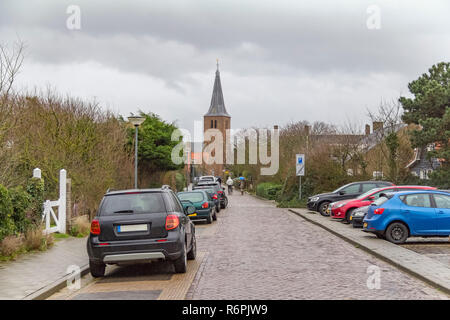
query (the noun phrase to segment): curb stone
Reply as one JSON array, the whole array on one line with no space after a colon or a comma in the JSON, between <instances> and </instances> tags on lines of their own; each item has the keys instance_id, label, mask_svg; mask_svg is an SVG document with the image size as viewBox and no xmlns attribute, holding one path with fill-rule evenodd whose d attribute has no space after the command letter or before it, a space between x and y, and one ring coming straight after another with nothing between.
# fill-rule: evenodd
<instances>
[{"instance_id":1,"label":"curb stone","mask_svg":"<svg viewBox=\"0 0 450 320\"><path fill-rule=\"evenodd\" d=\"M67 280L71 277L73 276L71 275L65 275L65 276L57 280L30 294L23 298L23 300L44 300L65 287L66 287ZM80 272L80 277L81 277L85 275L90 271L88 263L87 265L82 266Z\"/></svg>"}]
</instances>

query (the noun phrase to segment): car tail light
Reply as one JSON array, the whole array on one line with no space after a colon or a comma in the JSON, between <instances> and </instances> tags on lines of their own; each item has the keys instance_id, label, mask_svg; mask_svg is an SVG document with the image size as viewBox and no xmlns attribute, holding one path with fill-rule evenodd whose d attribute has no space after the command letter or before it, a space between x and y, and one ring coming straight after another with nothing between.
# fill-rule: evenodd
<instances>
[{"instance_id":1,"label":"car tail light","mask_svg":"<svg viewBox=\"0 0 450 320\"><path fill-rule=\"evenodd\" d=\"M209 203L207 202L205 202L202 204L202 208L206 208L204 209L209 208Z\"/></svg>"},{"instance_id":2,"label":"car tail light","mask_svg":"<svg viewBox=\"0 0 450 320\"><path fill-rule=\"evenodd\" d=\"M218 191L219 194L223 194L223 191Z\"/></svg>"},{"instance_id":3,"label":"car tail light","mask_svg":"<svg viewBox=\"0 0 450 320\"><path fill-rule=\"evenodd\" d=\"M90 233L94 235L99 235L101 230L100 229L100 225L98 220L94 219L91 223Z\"/></svg>"},{"instance_id":4,"label":"car tail light","mask_svg":"<svg viewBox=\"0 0 450 320\"><path fill-rule=\"evenodd\" d=\"M384 208L378 208L374 210L374 214L380 215L384 212Z\"/></svg>"},{"instance_id":5,"label":"car tail light","mask_svg":"<svg viewBox=\"0 0 450 320\"><path fill-rule=\"evenodd\" d=\"M179 217L176 215L169 215L166 217L166 221L165 226L166 230L171 230L177 228L179 224Z\"/></svg>"},{"instance_id":6,"label":"car tail light","mask_svg":"<svg viewBox=\"0 0 450 320\"><path fill-rule=\"evenodd\" d=\"M218 198L217 194L215 194L211 197L216 200L218 199Z\"/></svg>"}]
</instances>

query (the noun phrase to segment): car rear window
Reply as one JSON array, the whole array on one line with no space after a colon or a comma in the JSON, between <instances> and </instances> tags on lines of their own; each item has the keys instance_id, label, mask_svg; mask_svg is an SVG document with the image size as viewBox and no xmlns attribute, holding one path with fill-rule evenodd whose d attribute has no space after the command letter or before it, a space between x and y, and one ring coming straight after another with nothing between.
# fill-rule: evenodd
<instances>
[{"instance_id":1,"label":"car rear window","mask_svg":"<svg viewBox=\"0 0 450 320\"><path fill-rule=\"evenodd\" d=\"M381 196L373 202L372 205L377 206L379 206L385 203L388 199L386 196Z\"/></svg>"},{"instance_id":2,"label":"car rear window","mask_svg":"<svg viewBox=\"0 0 450 320\"><path fill-rule=\"evenodd\" d=\"M105 196L105 197L100 210L100 215L117 215L131 213L137 214L142 213L149 213L166 212L164 201L160 193L132 193L128 194L121 194Z\"/></svg>"},{"instance_id":3,"label":"car rear window","mask_svg":"<svg viewBox=\"0 0 450 320\"><path fill-rule=\"evenodd\" d=\"M201 192L190 192L188 193L179 193L178 196L181 201L186 200L193 202L199 202L203 201L204 197L203 193Z\"/></svg>"}]
</instances>

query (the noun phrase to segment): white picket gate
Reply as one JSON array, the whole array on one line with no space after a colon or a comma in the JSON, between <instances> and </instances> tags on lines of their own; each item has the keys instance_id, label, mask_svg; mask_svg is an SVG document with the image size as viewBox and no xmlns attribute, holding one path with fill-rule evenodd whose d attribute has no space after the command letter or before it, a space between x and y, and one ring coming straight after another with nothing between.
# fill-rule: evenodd
<instances>
[{"instance_id":1,"label":"white picket gate","mask_svg":"<svg viewBox=\"0 0 450 320\"><path fill-rule=\"evenodd\" d=\"M43 222L45 218L45 226L44 233L52 233L57 232L62 233L66 233L66 193L67 173L65 169L61 169L59 177L59 199L55 201L46 200L44 203L44 209L42 217ZM33 177L37 178L41 178L41 170L37 168L33 172ZM51 227L51 219L52 217L56 225L57 226ZM58 208L58 215L56 216L54 209L53 211L54 206Z\"/></svg>"}]
</instances>

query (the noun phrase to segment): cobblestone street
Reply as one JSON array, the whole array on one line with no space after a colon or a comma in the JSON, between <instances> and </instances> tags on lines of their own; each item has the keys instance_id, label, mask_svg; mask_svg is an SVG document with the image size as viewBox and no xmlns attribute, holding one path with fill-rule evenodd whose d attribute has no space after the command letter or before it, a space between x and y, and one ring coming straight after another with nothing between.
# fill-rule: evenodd
<instances>
[{"instance_id":1,"label":"cobblestone street","mask_svg":"<svg viewBox=\"0 0 450 320\"><path fill-rule=\"evenodd\" d=\"M186 299L447 299L448 296L359 249L326 231L281 208L276 208L271 202L263 201L247 195L243 196L236 194L231 196L229 208L221 213L214 232L203 234L198 244L200 251L206 252L206 256L187 295ZM373 264L381 269L381 289L368 289L367 284L368 277L367 268Z\"/></svg>"}]
</instances>

